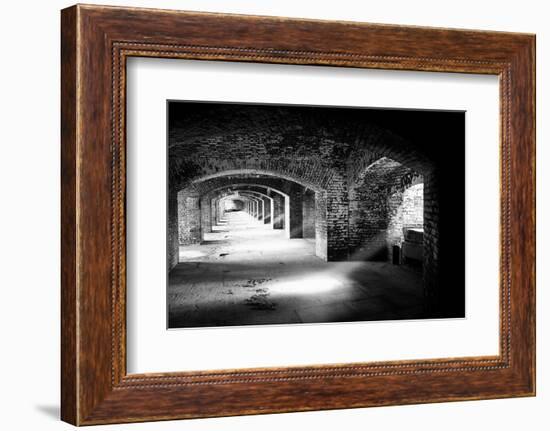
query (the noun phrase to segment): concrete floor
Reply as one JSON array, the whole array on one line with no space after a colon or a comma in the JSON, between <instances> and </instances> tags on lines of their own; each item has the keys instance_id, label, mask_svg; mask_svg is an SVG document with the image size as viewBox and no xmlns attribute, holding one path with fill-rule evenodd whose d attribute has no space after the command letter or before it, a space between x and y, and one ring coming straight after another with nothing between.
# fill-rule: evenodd
<instances>
[{"instance_id":1,"label":"concrete floor","mask_svg":"<svg viewBox=\"0 0 550 431\"><path fill-rule=\"evenodd\" d=\"M422 278L420 273L406 267L378 262L325 262L314 255L314 240L284 238L282 230L273 230L252 218L244 212L229 212L222 223L209 233L201 245L180 246L180 262L169 274L168 300L169 304L169 328L271 324L309 323L407 319L421 318L423 313Z\"/></svg>"}]
</instances>

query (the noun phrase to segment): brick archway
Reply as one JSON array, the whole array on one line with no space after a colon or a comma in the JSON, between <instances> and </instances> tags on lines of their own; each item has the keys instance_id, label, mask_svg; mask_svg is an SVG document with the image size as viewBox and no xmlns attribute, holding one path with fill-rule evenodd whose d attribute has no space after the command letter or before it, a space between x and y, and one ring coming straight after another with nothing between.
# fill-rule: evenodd
<instances>
[{"instance_id":1,"label":"brick archway","mask_svg":"<svg viewBox=\"0 0 550 431\"><path fill-rule=\"evenodd\" d=\"M270 209L274 229L284 229L287 238L315 238L315 254L324 260L334 260L329 248L328 239L333 226L327 219L327 202L331 202L327 197L328 192L319 186L290 175L281 176L274 172L254 170L241 170L239 171L225 171L195 179L177 193L171 193L169 203L169 248L170 264L172 268L177 262L177 251L179 244L199 243L212 225L212 220L216 217L212 202L217 192L229 189L264 189L266 197L273 200L273 205Z\"/></svg>"}]
</instances>

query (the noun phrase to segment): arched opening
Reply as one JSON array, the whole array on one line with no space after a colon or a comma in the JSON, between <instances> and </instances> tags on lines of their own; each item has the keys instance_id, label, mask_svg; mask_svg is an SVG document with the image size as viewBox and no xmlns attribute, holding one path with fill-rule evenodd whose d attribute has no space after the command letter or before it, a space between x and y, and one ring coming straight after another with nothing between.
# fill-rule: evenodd
<instances>
[{"instance_id":1,"label":"arched opening","mask_svg":"<svg viewBox=\"0 0 550 431\"><path fill-rule=\"evenodd\" d=\"M422 267L423 263L424 249L424 194L423 196L424 184L420 175L412 179L413 183L406 185L400 184L399 188L393 191L388 200L388 217L387 244L391 247L392 259L404 264Z\"/></svg>"},{"instance_id":2,"label":"arched opening","mask_svg":"<svg viewBox=\"0 0 550 431\"><path fill-rule=\"evenodd\" d=\"M245 202L247 202L241 199L235 198L231 198L229 199L225 198L224 197L223 202L219 201L219 208L220 206L219 212L224 213L236 211L243 211L245 207Z\"/></svg>"},{"instance_id":3,"label":"arched opening","mask_svg":"<svg viewBox=\"0 0 550 431\"><path fill-rule=\"evenodd\" d=\"M424 258L424 221L431 219L424 206L424 176L415 170L387 157L383 157L368 165L357 177L356 181L350 188L350 260L387 261L397 264L406 264L422 270Z\"/></svg>"},{"instance_id":4,"label":"arched opening","mask_svg":"<svg viewBox=\"0 0 550 431\"><path fill-rule=\"evenodd\" d=\"M228 224L227 215L224 206L228 196L238 197L243 203L241 211L249 215L251 224L258 228L256 221L261 221L266 228L282 232L280 238L293 239L305 239L307 244L304 248L304 253L315 255L324 260L328 259L325 210L326 199L321 199L325 193L318 185L307 184L313 187L318 191L304 185L302 181L289 175L282 177L272 172L255 170L251 172L244 170L237 172L232 170L194 179L176 194L177 209L169 211L172 217L177 217L178 222L168 223L171 230L177 229L178 243L171 243L174 251L170 254L175 256L172 267L178 263L179 250L183 247L200 244L208 240L209 235L218 224ZM228 217L241 227L246 218L234 214ZM257 229L257 240L262 242L262 237L267 236L272 239L274 235L269 235L263 230ZM169 236L177 236L173 231ZM282 253L285 246L281 243Z\"/></svg>"}]
</instances>

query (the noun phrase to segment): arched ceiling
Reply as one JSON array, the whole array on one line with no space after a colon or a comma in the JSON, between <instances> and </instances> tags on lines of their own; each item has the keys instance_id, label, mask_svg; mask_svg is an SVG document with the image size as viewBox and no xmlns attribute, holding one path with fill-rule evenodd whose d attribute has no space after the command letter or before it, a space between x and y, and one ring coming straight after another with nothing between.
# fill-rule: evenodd
<instances>
[{"instance_id":1,"label":"arched ceiling","mask_svg":"<svg viewBox=\"0 0 550 431\"><path fill-rule=\"evenodd\" d=\"M350 184L374 161L384 157L389 157L423 174L433 169L434 161L449 152L441 143L442 133L446 125L455 129L458 121L463 121L463 113L447 115L431 112L429 117L422 111L412 111L384 109L347 109L331 107L252 105L188 102L177 103L171 102L169 109L169 172L171 185L180 190L191 183L216 176L232 174L269 175L279 176L317 190L324 190L338 176L345 176ZM451 141L459 141L461 136L445 138Z\"/></svg>"},{"instance_id":2,"label":"arched ceiling","mask_svg":"<svg viewBox=\"0 0 550 431\"><path fill-rule=\"evenodd\" d=\"M182 192L189 195L202 196L217 189L224 188L239 187L244 188L248 187L251 188L258 187L271 189L279 193L288 195L291 189L299 188L304 189L304 186L296 182L283 178L274 176L258 174L252 175L240 174L234 175L222 175L195 182L188 185Z\"/></svg>"},{"instance_id":3,"label":"arched ceiling","mask_svg":"<svg viewBox=\"0 0 550 431\"><path fill-rule=\"evenodd\" d=\"M391 133L415 144L428 140L433 133L438 133L451 125L462 121L463 113L429 111L429 116L422 110L359 108L352 109L344 107L285 105L184 102L171 102L169 109L169 148L184 146L188 149L198 148L208 140L239 138L246 136L262 136L274 145L266 146L265 154L273 153L279 155L290 147L295 147L292 156L300 155L309 156L311 151L319 152L319 138L326 138L340 144L338 151L345 153L357 144L358 138L368 134ZM298 144L296 137L303 137ZM276 137L273 141L269 140L269 136Z\"/></svg>"}]
</instances>

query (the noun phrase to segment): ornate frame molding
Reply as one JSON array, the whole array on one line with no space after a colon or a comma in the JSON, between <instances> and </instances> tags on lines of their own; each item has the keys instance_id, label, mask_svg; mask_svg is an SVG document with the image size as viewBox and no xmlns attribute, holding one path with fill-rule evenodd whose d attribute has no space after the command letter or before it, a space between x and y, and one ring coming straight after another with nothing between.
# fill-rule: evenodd
<instances>
[{"instance_id":1,"label":"ornate frame molding","mask_svg":"<svg viewBox=\"0 0 550 431\"><path fill-rule=\"evenodd\" d=\"M534 275L535 236L534 35L345 23L78 5L62 11L62 340L62 419L74 424L90 424L370 406L533 395L535 378ZM500 76L501 132L501 173L500 354L495 357L442 358L432 360L344 364L321 366L126 375L125 276L125 141L126 58L132 56L389 69L493 74ZM310 34L316 34L318 41L307 41ZM258 25L267 30L257 36ZM327 37L337 31L338 39ZM205 27L220 29L206 32Z\"/></svg>"}]
</instances>

